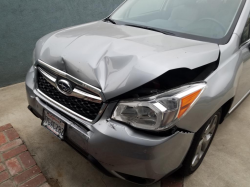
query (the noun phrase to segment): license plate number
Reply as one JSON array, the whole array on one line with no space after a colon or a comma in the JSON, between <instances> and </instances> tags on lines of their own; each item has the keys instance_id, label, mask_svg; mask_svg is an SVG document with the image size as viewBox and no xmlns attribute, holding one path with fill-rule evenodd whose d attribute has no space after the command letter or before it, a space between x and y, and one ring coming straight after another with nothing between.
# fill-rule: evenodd
<instances>
[{"instance_id":1,"label":"license plate number","mask_svg":"<svg viewBox=\"0 0 250 187\"><path fill-rule=\"evenodd\" d=\"M58 137L61 139L65 138L64 137L65 123L64 121L63 121L59 118L50 112L46 110L44 110L44 118L42 124L45 127Z\"/></svg>"}]
</instances>

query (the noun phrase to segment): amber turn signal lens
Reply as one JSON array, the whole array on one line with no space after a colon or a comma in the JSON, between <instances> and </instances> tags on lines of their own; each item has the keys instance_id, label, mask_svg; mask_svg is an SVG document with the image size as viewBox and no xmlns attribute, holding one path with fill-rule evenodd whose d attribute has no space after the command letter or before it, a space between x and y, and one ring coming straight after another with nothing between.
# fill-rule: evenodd
<instances>
[{"instance_id":1,"label":"amber turn signal lens","mask_svg":"<svg viewBox=\"0 0 250 187\"><path fill-rule=\"evenodd\" d=\"M181 118L183 115L190 107L194 102L196 99L200 94L202 90L203 89L199 90L187 96L182 98L181 101L181 105L180 110L178 116L178 118Z\"/></svg>"}]
</instances>

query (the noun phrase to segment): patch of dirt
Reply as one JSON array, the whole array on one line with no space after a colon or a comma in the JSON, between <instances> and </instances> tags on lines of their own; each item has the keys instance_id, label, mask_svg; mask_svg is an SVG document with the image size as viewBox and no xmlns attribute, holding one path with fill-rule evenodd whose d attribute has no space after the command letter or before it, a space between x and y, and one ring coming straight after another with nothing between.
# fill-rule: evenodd
<instances>
[{"instance_id":1,"label":"patch of dirt","mask_svg":"<svg viewBox=\"0 0 250 187\"><path fill-rule=\"evenodd\" d=\"M51 187L61 187L60 183L59 183L58 179L50 178L49 177L48 182Z\"/></svg>"}]
</instances>

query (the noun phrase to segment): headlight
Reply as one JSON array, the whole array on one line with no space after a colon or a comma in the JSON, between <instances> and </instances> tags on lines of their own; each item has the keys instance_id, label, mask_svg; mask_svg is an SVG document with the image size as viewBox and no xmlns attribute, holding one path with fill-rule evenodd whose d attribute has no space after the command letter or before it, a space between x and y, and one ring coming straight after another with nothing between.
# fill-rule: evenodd
<instances>
[{"instance_id":1,"label":"headlight","mask_svg":"<svg viewBox=\"0 0 250 187\"><path fill-rule=\"evenodd\" d=\"M159 131L168 129L172 127L176 121L183 117L191 108L198 99L206 87L206 83L199 83L195 84L184 86L177 89L166 92L155 96L128 101L121 101L116 108L112 116L112 119L123 122L140 129L152 130Z\"/></svg>"}]
</instances>

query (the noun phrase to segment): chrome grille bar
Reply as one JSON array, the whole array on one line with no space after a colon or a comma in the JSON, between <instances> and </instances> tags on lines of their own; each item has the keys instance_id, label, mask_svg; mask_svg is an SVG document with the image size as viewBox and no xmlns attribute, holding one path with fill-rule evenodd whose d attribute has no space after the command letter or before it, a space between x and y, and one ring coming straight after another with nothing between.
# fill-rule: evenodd
<instances>
[{"instance_id":1,"label":"chrome grille bar","mask_svg":"<svg viewBox=\"0 0 250 187\"><path fill-rule=\"evenodd\" d=\"M69 115L77 120L77 121L82 122L81 120L92 123L93 124L97 122L103 113L107 106L105 102L105 98L101 90L82 81L66 73L51 66L47 64L41 60L37 60L34 66L36 70L36 74L35 78L37 83L37 79L38 71L42 77L51 85L55 88L62 93L60 89L58 88L57 81L58 76L66 79L70 81L75 84L75 88L74 88L72 93L68 95L64 93L63 94L70 97L74 97L76 98L85 100L87 102L91 102L99 104L101 104L101 107L95 119L90 119L79 114L70 109L44 94L38 87L38 85L36 82L36 90L35 92L38 98L42 99L42 100L51 104L57 109L64 113Z\"/></svg>"},{"instance_id":2,"label":"chrome grille bar","mask_svg":"<svg viewBox=\"0 0 250 187\"><path fill-rule=\"evenodd\" d=\"M75 97L89 101L97 103L102 103L102 101L101 97L95 96L85 92L76 88L74 88L71 94L62 93L64 94L71 97ZM56 79L57 81L57 79L42 69L43 68L38 67L38 70L47 81L59 91L61 92L61 91L58 87Z\"/></svg>"},{"instance_id":3,"label":"chrome grille bar","mask_svg":"<svg viewBox=\"0 0 250 187\"><path fill-rule=\"evenodd\" d=\"M67 79L70 81L71 81L77 85L83 88L84 89L85 89L98 95L101 99L101 101L105 102L105 98L101 90L93 86L78 79L64 72L53 67L39 59L38 60L35 64L43 67L46 69L48 69L53 72L57 75L58 75Z\"/></svg>"},{"instance_id":4,"label":"chrome grille bar","mask_svg":"<svg viewBox=\"0 0 250 187\"><path fill-rule=\"evenodd\" d=\"M89 122L91 122L93 121L89 119L84 117L85 116L82 116L71 110L57 102L52 99L46 95L38 89L37 90L40 95L39 94L40 98L42 98L44 101L45 99L50 102L51 102L57 106L58 107L76 116L81 119L85 120Z\"/></svg>"}]
</instances>

